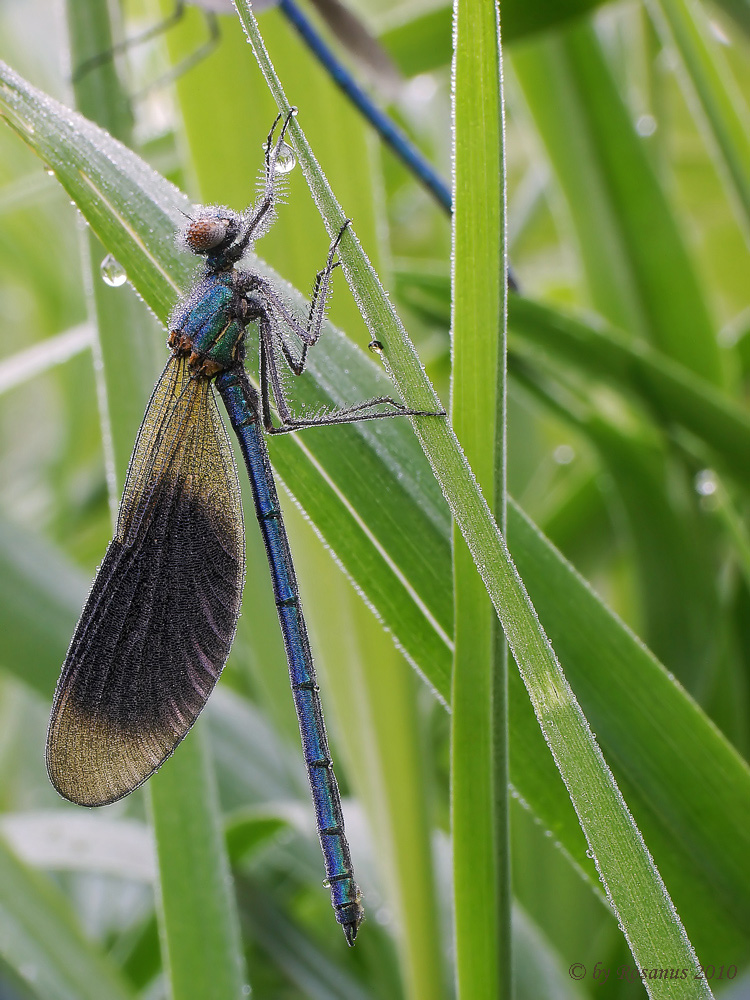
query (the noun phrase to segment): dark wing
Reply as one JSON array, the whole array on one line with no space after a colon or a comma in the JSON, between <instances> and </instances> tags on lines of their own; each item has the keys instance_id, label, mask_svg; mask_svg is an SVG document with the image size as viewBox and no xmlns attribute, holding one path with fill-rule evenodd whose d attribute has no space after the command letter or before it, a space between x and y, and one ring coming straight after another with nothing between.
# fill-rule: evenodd
<instances>
[{"instance_id":1,"label":"dark wing","mask_svg":"<svg viewBox=\"0 0 750 1000\"><path fill-rule=\"evenodd\" d=\"M172 358L167 364L149 403L132 457L121 504L116 538L110 543L81 616L58 682L49 726L46 758L50 779L60 794L81 805L102 805L119 799L146 780L176 748L204 706L228 657L239 614L244 573L244 535L240 494L235 463L209 380L190 376L185 359Z\"/></svg>"}]
</instances>

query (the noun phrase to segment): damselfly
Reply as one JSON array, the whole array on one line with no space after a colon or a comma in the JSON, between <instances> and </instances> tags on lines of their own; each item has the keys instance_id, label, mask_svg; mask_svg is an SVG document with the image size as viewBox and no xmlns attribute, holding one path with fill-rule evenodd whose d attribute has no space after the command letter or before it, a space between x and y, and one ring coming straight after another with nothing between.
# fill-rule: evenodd
<instances>
[{"instance_id":1,"label":"damselfly","mask_svg":"<svg viewBox=\"0 0 750 1000\"><path fill-rule=\"evenodd\" d=\"M72 801L90 807L114 802L138 787L170 756L204 707L229 654L238 620L244 576L244 530L237 471L211 385L218 387L243 455L269 563L332 903L349 945L353 944L364 912L354 874L295 574L263 434L400 415L430 416L386 395L309 419L296 418L287 399L280 370L281 357L296 376L304 371L307 353L320 337L339 243L348 221L331 243L325 267L318 273L306 322L299 321L266 278L236 266L252 242L264 234L273 221L280 179L293 163L293 152L285 140L291 112L274 138L281 116L275 120L266 144L264 188L256 205L241 215L223 207L205 207L189 219L181 238L183 247L206 260L194 288L172 313L168 343L173 352L154 390L135 445L121 501L116 534L99 569L70 646L56 690L47 740L47 768L56 790ZM254 388L244 367L246 328L256 322L259 340L259 392ZM272 422L272 402L280 422Z\"/></svg>"}]
</instances>

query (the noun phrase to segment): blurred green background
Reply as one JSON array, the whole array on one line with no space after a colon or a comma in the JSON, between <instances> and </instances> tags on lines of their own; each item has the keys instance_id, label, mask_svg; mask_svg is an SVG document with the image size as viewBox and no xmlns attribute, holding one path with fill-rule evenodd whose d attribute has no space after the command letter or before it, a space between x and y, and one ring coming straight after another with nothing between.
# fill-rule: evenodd
<instances>
[{"instance_id":1,"label":"blurred green background","mask_svg":"<svg viewBox=\"0 0 750 1000\"><path fill-rule=\"evenodd\" d=\"M509 2L503 6L509 257L523 297L509 303L508 492L696 702L725 738L710 726L678 691L678 707L625 672L628 704L613 700L592 718L586 703L587 687L619 667L615 653L606 664L577 621L568 675L617 775L718 996L750 997L750 857L738 848L750 786L744 757L750 734L750 543L746 526L750 429L745 402L750 354L750 304L748 300L750 8L743 2ZM98 269L107 252L90 237L62 188L11 129L1 128L0 150L0 834L0 997L206 996L176 984L154 910L155 865L144 792L93 814L59 800L46 778L42 750L55 679L86 590L112 531L112 506L148 391L166 356L163 329L128 286L105 286ZM257 528L248 521L248 576L239 633L221 685L202 720L235 879L243 952L255 997L437 998L454 996L449 818L449 717L431 685L424 684L361 602L292 501L285 505L368 919L351 953L328 911L281 644ZM450 224L448 218L340 96L276 10L258 15L266 43L319 162L392 297L442 398L450 400ZM172 31L114 62L123 97L103 123L193 199L243 208L253 199L265 136L276 111L235 17L222 16L218 49L170 86L150 85L207 37L204 16L193 7ZM613 972L633 961L581 845L556 824L554 772L547 757L537 770L519 763L512 811L515 956L519 998L643 997L645 989ZM356 4L404 76L389 110L448 180L450 176L450 7L435 1ZM71 51L86 45L87 8L7 0L0 7L0 57L38 88L72 106ZM290 284L308 294L329 239L298 169L277 224L257 250ZM143 379L110 428L103 416L101 351L93 328L109 314L133 334L121 353ZM660 796L673 764L657 738L661 712L674 759L703 753L720 793L685 766L673 802ZM170 7L141 0L112 11L116 38L130 37L167 15ZM339 274L330 319L361 347L371 338ZM591 618L592 634L634 661L640 654L621 628ZM511 547L564 665L564 623L545 616L511 534ZM744 880L733 881L731 859L745 857ZM591 978L597 961L613 971L606 983ZM579 983L566 972L577 961L589 970ZM450 607L451 580L435 599ZM539 560L540 580L558 578ZM656 720L641 736L636 718Z\"/></svg>"}]
</instances>

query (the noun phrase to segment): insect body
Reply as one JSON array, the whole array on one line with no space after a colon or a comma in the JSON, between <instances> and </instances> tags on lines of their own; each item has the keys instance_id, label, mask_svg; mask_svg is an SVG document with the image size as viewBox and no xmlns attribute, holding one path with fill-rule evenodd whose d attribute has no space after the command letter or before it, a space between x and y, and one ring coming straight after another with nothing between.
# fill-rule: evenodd
<instances>
[{"instance_id":1,"label":"insect body","mask_svg":"<svg viewBox=\"0 0 750 1000\"><path fill-rule=\"evenodd\" d=\"M154 773L184 737L208 699L229 654L239 614L244 574L244 531L237 471L211 386L216 384L241 447L268 559L332 902L350 946L364 914L346 839L339 792L330 757L313 662L291 556L263 433L285 433L303 427L414 413L390 397L381 397L313 419L295 419L287 402L278 369L279 354L297 375L304 369L307 352L320 336L337 246L346 224L332 243L324 269L318 274L306 324L292 315L271 284L261 276L236 267L249 244L265 232L273 219L279 173L287 171L292 151L283 140L291 113L274 141L275 121L266 146L265 188L257 206L243 215L218 207L204 209L188 222L181 238L186 249L205 258L205 268L191 292L173 311L168 342L173 352L153 392L133 452L122 497L116 534L106 553L81 616L58 682L49 727L46 758L50 779L62 796L85 806L105 805L129 793ZM256 321L260 348L260 393L252 386L244 367L246 327ZM281 423L272 421L271 396Z\"/></svg>"}]
</instances>

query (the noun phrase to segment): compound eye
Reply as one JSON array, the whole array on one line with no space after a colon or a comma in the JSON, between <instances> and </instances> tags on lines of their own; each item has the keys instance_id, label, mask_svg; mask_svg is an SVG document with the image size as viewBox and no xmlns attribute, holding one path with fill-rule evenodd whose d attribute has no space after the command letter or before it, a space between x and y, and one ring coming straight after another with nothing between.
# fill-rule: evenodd
<instances>
[{"instance_id":1,"label":"compound eye","mask_svg":"<svg viewBox=\"0 0 750 1000\"><path fill-rule=\"evenodd\" d=\"M204 254L218 246L225 241L230 232L231 220L227 218L208 217L204 216L191 221L184 231L184 240L189 249L196 254Z\"/></svg>"}]
</instances>

